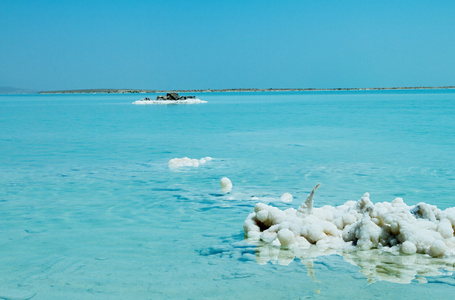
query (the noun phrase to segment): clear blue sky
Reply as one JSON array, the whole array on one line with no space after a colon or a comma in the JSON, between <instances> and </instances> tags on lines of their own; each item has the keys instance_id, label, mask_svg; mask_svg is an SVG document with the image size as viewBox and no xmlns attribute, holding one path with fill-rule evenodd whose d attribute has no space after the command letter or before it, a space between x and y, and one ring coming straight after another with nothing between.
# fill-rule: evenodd
<instances>
[{"instance_id":1,"label":"clear blue sky","mask_svg":"<svg viewBox=\"0 0 455 300\"><path fill-rule=\"evenodd\" d=\"M434 86L455 85L455 1L268 1L214 1L83 1L46 1L0 0L0 85L41 90L96 88L131 88L164 89L304 87L324 88L337 87Z\"/></svg>"}]
</instances>

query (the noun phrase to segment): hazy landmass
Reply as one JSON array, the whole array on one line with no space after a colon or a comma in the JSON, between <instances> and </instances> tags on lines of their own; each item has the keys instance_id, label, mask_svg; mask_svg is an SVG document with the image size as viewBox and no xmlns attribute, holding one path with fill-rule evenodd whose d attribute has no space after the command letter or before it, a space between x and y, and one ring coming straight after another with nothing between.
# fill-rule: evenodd
<instances>
[{"instance_id":1,"label":"hazy landmass","mask_svg":"<svg viewBox=\"0 0 455 300\"><path fill-rule=\"evenodd\" d=\"M36 91L25 89L18 88L12 87L0 86L0 94L29 94L36 93Z\"/></svg>"},{"instance_id":2,"label":"hazy landmass","mask_svg":"<svg viewBox=\"0 0 455 300\"><path fill-rule=\"evenodd\" d=\"M216 93L223 92L271 92L294 91L358 91L381 90L415 90L438 89L455 89L455 86L443 86L441 87L386 87L364 88L269 88L265 89L251 88L223 89L197 89L175 90L158 90L136 89L87 89L71 90L49 91L40 91L39 94L94 94L98 93L131 94L136 93L140 94L149 93L168 93L172 92L179 93L208 93L212 92Z\"/></svg>"}]
</instances>

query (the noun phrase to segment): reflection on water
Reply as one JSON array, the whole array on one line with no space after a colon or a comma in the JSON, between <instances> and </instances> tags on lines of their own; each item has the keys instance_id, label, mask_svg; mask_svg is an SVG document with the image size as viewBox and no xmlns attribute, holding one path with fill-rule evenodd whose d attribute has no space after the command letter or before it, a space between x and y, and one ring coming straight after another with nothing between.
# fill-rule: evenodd
<instances>
[{"instance_id":1,"label":"reflection on water","mask_svg":"<svg viewBox=\"0 0 455 300\"><path fill-rule=\"evenodd\" d=\"M284 265L289 265L297 258L305 265L308 271L308 274L315 282L317 277L313 267L313 263L317 258L322 256L337 255L341 256L347 262L360 268L360 272L365 276L369 283L373 283L377 281L385 281L404 284L408 284L415 280L421 283L426 283L427 279L424 277L445 275L450 276L455 269L455 258L451 257L447 258L434 258L426 254L402 255L397 252L387 251L380 249L375 249L360 251L354 247L341 250L327 249L322 249L317 246L312 246L308 249L283 249L278 246L271 245L267 243L262 243L257 246L256 253L256 262L260 264L265 264L269 262Z\"/></svg>"}]
</instances>

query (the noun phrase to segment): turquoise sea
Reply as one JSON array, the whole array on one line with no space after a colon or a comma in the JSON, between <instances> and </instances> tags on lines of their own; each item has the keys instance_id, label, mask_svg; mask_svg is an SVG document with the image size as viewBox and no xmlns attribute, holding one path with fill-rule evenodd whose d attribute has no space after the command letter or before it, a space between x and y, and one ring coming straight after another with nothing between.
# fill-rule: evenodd
<instances>
[{"instance_id":1,"label":"turquoise sea","mask_svg":"<svg viewBox=\"0 0 455 300\"><path fill-rule=\"evenodd\" d=\"M339 205L349 200L357 200L368 191L373 202L391 201L400 196L409 205L425 202L444 209L455 205L455 90L420 90L415 91L295 92L245 93L202 93L197 96L208 103L191 105L134 105L130 103L148 95L0 95L0 299L354 299L420 299L424 298L451 299L455 290L455 275L448 271L406 284L367 277L358 266L337 255L319 256L309 263L296 258L287 262L272 260L258 263L257 246L243 242L243 222L259 201L282 208L298 207L317 183L323 183L315 195L315 206ZM187 157L199 159L210 155L214 159L197 168L168 169L169 159ZM235 186L230 194L221 194L219 182L226 175ZM289 205L278 200L285 191L295 196ZM375 269L393 277L390 262Z\"/></svg>"}]
</instances>

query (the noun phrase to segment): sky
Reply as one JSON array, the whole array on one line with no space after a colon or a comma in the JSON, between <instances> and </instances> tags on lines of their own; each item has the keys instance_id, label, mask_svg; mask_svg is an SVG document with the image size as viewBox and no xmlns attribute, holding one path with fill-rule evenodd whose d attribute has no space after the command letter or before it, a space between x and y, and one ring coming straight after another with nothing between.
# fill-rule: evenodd
<instances>
[{"instance_id":1,"label":"sky","mask_svg":"<svg viewBox=\"0 0 455 300\"><path fill-rule=\"evenodd\" d=\"M280 1L262 0L198 1L156 0L102 1L69 0L51 1L0 0L0 85L35 90L54 90L100 88L163 89L284 88L394 87L401 86L455 86L455 1L329 1L317 0Z\"/></svg>"}]
</instances>

